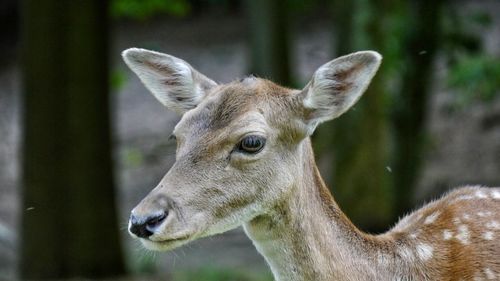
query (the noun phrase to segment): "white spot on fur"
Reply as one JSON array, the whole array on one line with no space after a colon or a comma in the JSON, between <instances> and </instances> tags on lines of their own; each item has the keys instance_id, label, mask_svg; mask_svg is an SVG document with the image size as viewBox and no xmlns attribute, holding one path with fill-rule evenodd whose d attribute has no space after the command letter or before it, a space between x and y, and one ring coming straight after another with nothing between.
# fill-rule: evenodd
<instances>
[{"instance_id":1,"label":"white spot on fur","mask_svg":"<svg viewBox=\"0 0 500 281\"><path fill-rule=\"evenodd\" d=\"M483 233L482 237L486 240L493 240L493 236L494 236L493 232L489 231L487 231Z\"/></svg>"},{"instance_id":2,"label":"white spot on fur","mask_svg":"<svg viewBox=\"0 0 500 281\"><path fill-rule=\"evenodd\" d=\"M452 222L456 225L461 223L461 222L460 218L456 217L452 219Z\"/></svg>"},{"instance_id":3,"label":"white spot on fur","mask_svg":"<svg viewBox=\"0 0 500 281\"><path fill-rule=\"evenodd\" d=\"M420 259L424 261L428 260L429 259L433 256L433 247L427 244L419 244L416 249L417 254Z\"/></svg>"},{"instance_id":4,"label":"white spot on fur","mask_svg":"<svg viewBox=\"0 0 500 281\"><path fill-rule=\"evenodd\" d=\"M417 222L419 222L422 217L422 214L419 213L417 214L414 213L403 217L397 224L397 228L402 229L408 226L408 225L412 225L416 223Z\"/></svg>"},{"instance_id":5,"label":"white spot on fur","mask_svg":"<svg viewBox=\"0 0 500 281\"><path fill-rule=\"evenodd\" d=\"M487 217L492 215L493 213L491 211L488 211L484 212L479 212L476 214L480 217Z\"/></svg>"},{"instance_id":6,"label":"white spot on fur","mask_svg":"<svg viewBox=\"0 0 500 281\"><path fill-rule=\"evenodd\" d=\"M482 190L478 190L477 192L476 190L475 196L480 199L483 199L488 198L487 194L483 191Z\"/></svg>"},{"instance_id":7,"label":"white spot on fur","mask_svg":"<svg viewBox=\"0 0 500 281\"><path fill-rule=\"evenodd\" d=\"M452 231L446 229L446 230L443 231L443 239L446 240L450 240L453 236L453 232L450 232Z\"/></svg>"},{"instance_id":8,"label":"white spot on fur","mask_svg":"<svg viewBox=\"0 0 500 281\"><path fill-rule=\"evenodd\" d=\"M495 275L493 271L489 268L485 268L484 271L485 274L487 279L489 280L493 280L495 279Z\"/></svg>"},{"instance_id":9,"label":"white spot on fur","mask_svg":"<svg viewBox=\"0 0 500 281\"><path fill-rule=\"evenodd\" d=\"M440 213L441 212L437 211L433 213L427 217L426 218L424 221L424 224L430 224L436 221L436 220L440 214Z\"/></svg>"},{"instance_id":10,"label":"white spot on fur","mask_svg":"<svg viewBox=\"0 0 500 281\"><path fill-rule=\"evenodd\" d=\"M460 225L458 228L458 234L454 237L457 239L463 244L469 244L470 233L468 227L465 225Z\"/></svg>"},{"instance_id":11,"label":"white spot on fur","mask_svg":"<svg viewBox=\"0 0 500 281\"><path fill-rule=\"evenodd\" d=\"M500 229L500 225L497 221L493 220L493 221L488 222L486 225L487 228L499 230Z\"/></svg>"},{"instance_id":12,"label":"white spot on fur","mask_svg":"<svg viewBox=\"0 0 500 281\"><path fill-rule=\"evenodd\" d=\"M415 232L409 235L410 238L415 239L420 235L421 231L422 230L416 230Z\"/></svg>"},{"instance_id":13,"label":"white spot on fur","mask_svg":"<svg viewBox=\"0 0 500 281\"><path fill-rule=\"evenodd\" d=\"M455 199L458 201L471 200L475 198L474 196L470 195L463 195L459 196Z\"/></svg>"},{"instance_id":14,"label":"white spot on fur","mask_svg":"<svg viewBox=\"0 0 500 281\"><path fill-rule=\"evenodd\" d=\"M497 191L495 190L491 192L491 195L493 199L500 199L500 191Z\"/></svg>"},{"instance_id":15,"label":"white spot on fur","mask_svg":"<svg viewBox=\"0 0 500 281\"><path fill-rule=\"evenodd\" d=\"M463 219L467 221L468 220L470 220L470 215L469 214L465 214L461 217L463 217Z\"/></svg>"},{"instance_id":16,"label":"white spot on fur","mask_svg":"<svg viewBox=\"0 0 500 281\"><path fill-rule=\"evenodd\" d=\"M414 259L414 255L411 249L405 246L401 246L400 248L399 246L398 252L401 257L402 258L407 261L408 261L412 262Z\"/></svg>"}]
</instances>

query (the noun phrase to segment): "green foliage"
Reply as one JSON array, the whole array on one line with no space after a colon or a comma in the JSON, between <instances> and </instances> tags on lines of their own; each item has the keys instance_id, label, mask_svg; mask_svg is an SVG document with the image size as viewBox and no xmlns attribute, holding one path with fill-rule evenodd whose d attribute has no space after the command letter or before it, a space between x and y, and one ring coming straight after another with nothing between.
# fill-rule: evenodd
<instances>
[{"instance_id":1,"label":"green foliage","mask_svg":"<svg viewBox=\"0 0 500 281\"><path fill-rule=\"evenodd\" d=\"M491 17L488 13L481 11L477 12L476 12L471 15L470 16L470 20L475 23L479 25L484 27L489 26L491 25L493 21Z\"/></svg>"},{"instance_id":2,"label":"green foliage","mask_svg":"<svg viewBox=\"0 0 500 281\"><path fill-rule=\"evenodd\" d=\"M116 91L118 91L124 86L127 79L126 77L126 73L122 70L115 69L117 70L113 70L110 75L110 82L111 90Z\"/></svg>"},{"instance_id":3,"label":"green foliage","mask_svg":"<svg viewBox=\"0 0 500 281\"><path fill-rule=\"evenodd\" d=\"M486 54L478 30L483 30L491 25L492 21L491 17L483 10L466 12L464 17L456 8L448 9L443 18L445 33L443 39L443 53L446 57L449 69L447 80L447 85L457 91L457 106L462 107L474 100L481 100L486 101L491 99L499 93L500 83L500 59Z\"/></svg>"},{"instance_id":4,"label":"green foliage","mask_svg":"<svg viewBox=\"0 0 500 281\"><path fill-rule=\"evenodd\" d=\"M191 9L190 3L186 0L113 0L111 4L111 12L114 18L127 18L139 20L146 20L158 14L166 14L178 17L182 17L188 15Z\"/></svg>"},{"instance_id":5,"label":"green foliage","mask_svg":"<svg viewBox=\"0 0 500 281\"><path fill-rule=\"evenodd\" d=\"M481 38L474 28L478 25L485 27L488 23L488 17L482 13L478 12L473 13L469 12L464 17L453 5L448 5L442 16L443 37L442 40L442 49L452 64L458 55L459 56L464 53L480 52L482 47L481 44Z\"/></svg>"},{"instance_id":6,"label":"green foliage","mask_svg":"<svg viewBox=\"0 0 500 281\"><path fill-rule=\"evenodd\" d=\"M140 150L133 148L126 148L124 152L123 153L124 157L124 161L123 162L129 167L133 167L133 168L141 166L144 162L144 157Z\"/></svg>"},{"instance_id":7,"label":"green foliage","mask_svg":"<svg viewBox=\"0 0 500 281\"><path fill-rule=\"evenodd\" d=\"M174 272L172 280L177 281L269 281L273 280L272 276L268 273L253 274L246 272L236 270L226 269L221 269L208 267L195 271L184 271Z\"/></svg>"},{"instance_id":8,"label":"green foliage","mask_svg":"<svg viewBox=\"0 0 500 281\"><path fill-rule=\"evenodd\" d=\"M464 105L475 99L490 100L499 93L500 85L500 59L484 55L477 55L475 56L464 56L462 59L458 60L454 67L451 67L447 82L449 86L457 90L459 94L458 99L459 105Z\"/></svg>"}]
</instances>

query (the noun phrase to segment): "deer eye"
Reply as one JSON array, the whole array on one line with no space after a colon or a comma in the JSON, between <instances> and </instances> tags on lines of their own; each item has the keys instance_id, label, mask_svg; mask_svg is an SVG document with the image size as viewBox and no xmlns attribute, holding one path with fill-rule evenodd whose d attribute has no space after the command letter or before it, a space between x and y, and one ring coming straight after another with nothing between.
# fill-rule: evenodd
<instances>
[{"instance_id":1,"label":"deer eye","mask_svg":"<svg viewBox=\"0 0 500 281\"><path fill-rule=\"evenodd\" d=\"M265 138L259 136L253 135L246 137L242 139L238 147L238 150L244 152L248 153L252 153L252 154L260 152L264 146L266 141Z\"/></svg>"}]
</instances>

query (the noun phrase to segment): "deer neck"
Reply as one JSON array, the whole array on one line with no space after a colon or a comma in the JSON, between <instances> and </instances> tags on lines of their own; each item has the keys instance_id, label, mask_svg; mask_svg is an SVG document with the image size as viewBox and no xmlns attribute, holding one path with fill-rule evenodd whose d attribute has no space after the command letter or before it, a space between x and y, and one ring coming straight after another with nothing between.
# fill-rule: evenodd
<instances>
[{"instance_id":1,"label":"deer neck","mask_svg":"<svg viewBox=\"0 0 500 281\"><path fill-rule=\"evenodd\" d=\"M373 257L377 255L377 250L375 238L362 233L351 223L339 208L324 183L316 167L310 141L306 139L301 146L301 163L305 164L296 171L297 178L292 194L274 207L271 211L252 220L244 225L244 229L258 250L265 258L272 270L276 280L365 280L370 276L374 278L382 273L377 267Z\"/></svg>"}]
</instances>

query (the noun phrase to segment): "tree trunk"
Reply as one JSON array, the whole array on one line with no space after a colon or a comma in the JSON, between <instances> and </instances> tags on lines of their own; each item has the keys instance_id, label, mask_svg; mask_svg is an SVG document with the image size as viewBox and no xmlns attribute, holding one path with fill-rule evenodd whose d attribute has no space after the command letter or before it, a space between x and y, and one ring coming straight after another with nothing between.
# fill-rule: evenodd
<instances>
[{"instance_id":1,"label":"tree trunk","mask_svg":"<svg viewBox=\"0 0 500 281\"><path fill-rule=\"evenodd\" d=\"M394 128L394 156L393 160L394 184L396 195L396 215L401 215L410 211L413 207L413 199L423 157L423 145L425 138L425 127L431 83L433 62L438 48L440 31L440 15L444 0L413 0L409 9L413 23L409 25L410 29L404 48L405 63L406 67L402 74L402 84L399 95L395 97L394 109L391 117Z\"/></svg>"},{"instance_id":2,"label":"tree trunk","mask_svg":"<svg viewBox=\"0 0 500 281\"><path fill-rule=\"evenodd\" d=\"M97 0L86 1L54 0L41 1L25 0L22 6L22 39L24 102L23 188L22 237L20 260L20 274L23 279L48 279L78 277L103 277L124 274L124 267L117 224L111 151L110 120L108 86L108 15L106 2Z\"/></svg>"},{"instance_id":3,"label":"tree trunk","mask_svg":"<svg viewBox=\"0 0 500 281\"><path fill-rule=\"evenodd\" d=\"M388 122L385 109L387 95L385 85L386 78L385 61L362 98L351 110L337 120L320 126L317 134L319 155L323 155L332 159L329 184L339 204L355 224L368 231L377 232L387 229L392 213L393 200L387 171L388 155ZM334 2L333 8L336 31L336 46L337 56L344 55L357 50L369 49L378 51L384 55L384 41L383 22L391 3L387 1L376 5L366 1L339 1ZM355 16L361 12L365 13L364 21L355 22Z\"/></svg>"},{"instance_id":4,"label":"tree trunk","mask_svg":"<svg viewBox=\"0 0 500 281\"><path fill-rule=\"evenodd\" d=\"M250 43L251 50L250 63L250 71L254 74L263 78L270 79L283 85L290 86L291 81L290 74L289 51L289 36L288 5L286 0L245 0L246 10L249 21Z\"/></svg>"}]
</instances>

